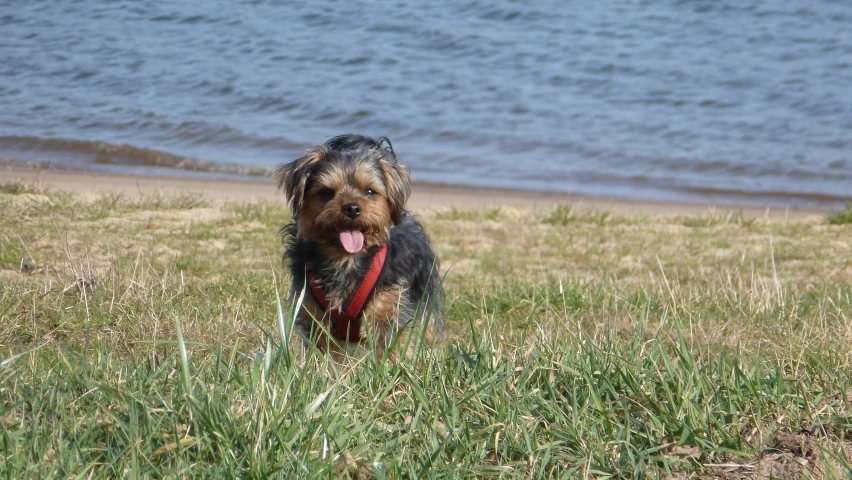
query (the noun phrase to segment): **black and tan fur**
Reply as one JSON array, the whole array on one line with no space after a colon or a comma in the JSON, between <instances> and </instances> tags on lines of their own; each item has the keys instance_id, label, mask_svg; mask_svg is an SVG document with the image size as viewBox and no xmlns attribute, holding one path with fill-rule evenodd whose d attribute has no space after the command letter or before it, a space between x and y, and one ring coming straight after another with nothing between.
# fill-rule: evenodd
<instances>
[{"instance_id":1,"label":"black and tan fur","mask_svg":"<svg viewBox=\"0 0 852 480\"><path fill-rule=\"evenodd\" d=\"M438 262L422 225L404 208L410 192L408 168L399 164L389 141L357 135L345 135L332 138L322 146L315 147L302 157L277 169L275 175L291 207L294 221L282 229L287 249L285 256L292 274L291 298L298 298L306 284L306 264L310 261L316 279L324 290L331 309L344 307L360 284L374 254L384 241L389 245L385 264L361 317L360 339L349 339L347 346L325 334L335 327L335 320L321 308L308 288L301 311L297 313L296 325L305 340L338 358L352 352L357 345L374 344L380 358L395 334L411 324L417 325L415 332L425 331L428 342L443 338L443 311ZM364 247L355 254L346 251L338 238L339 231L356 229L363 232ZM344 209L357 205L360 212L355 219L345 214Z\"/></svg>"}]
</instances>

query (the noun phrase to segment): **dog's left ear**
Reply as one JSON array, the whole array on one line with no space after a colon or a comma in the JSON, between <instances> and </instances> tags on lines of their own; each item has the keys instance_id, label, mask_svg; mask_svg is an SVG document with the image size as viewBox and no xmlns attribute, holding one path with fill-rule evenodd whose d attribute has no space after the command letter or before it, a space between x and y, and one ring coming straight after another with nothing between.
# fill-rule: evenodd
<instances>
[{"instance_id":1,"label":"dog's left ear","mask_svg":"<svg viewBox=\"0 0 852 480\"><path fill-rule=\"evenodd\" d=\"M384 179L391 216L394 226L400 224L405 205L410 195L410 178L408 170L406 166L381 160L379 163Z\"/></svg>"},{"instance_id":2,"label":"dog's left ear","mask_svg":"<svg viewBox=\"0 0 852 480\"><path fill-rule=\"evenodd\" d=\"M274 180L278 181L278 185L283 191L287 201L290 205L293 218L298 219L304 198L305 188L308 179L311 166L324 160L327 153L327 147L316 147L304 156L292 162L282 165L275 170L272 175Z\"/></svg>"}]
</instances>

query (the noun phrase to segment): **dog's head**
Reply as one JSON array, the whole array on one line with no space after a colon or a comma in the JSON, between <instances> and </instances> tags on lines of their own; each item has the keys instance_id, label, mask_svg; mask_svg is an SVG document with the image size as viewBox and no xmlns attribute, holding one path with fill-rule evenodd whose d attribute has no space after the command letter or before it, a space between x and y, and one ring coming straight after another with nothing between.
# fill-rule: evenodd
<instances>
[{"instance_id":1,"label":"dog's head","mask_svg":"<svg viewBox=\"0 0 852 480\"><path fill-rule=\"evenodd\" d=\"M392 226L399 224L410 192L409 175L406 167L397 163L390 141L384 138L378 140L358 135L345 135L333 138L321 146L315 147L302 157L277 169L274 174L288 201L298 230L298 236L328 248L342 255L357 255L371 246L380 244L388 238Z\"/></svg>"}]
</instances>

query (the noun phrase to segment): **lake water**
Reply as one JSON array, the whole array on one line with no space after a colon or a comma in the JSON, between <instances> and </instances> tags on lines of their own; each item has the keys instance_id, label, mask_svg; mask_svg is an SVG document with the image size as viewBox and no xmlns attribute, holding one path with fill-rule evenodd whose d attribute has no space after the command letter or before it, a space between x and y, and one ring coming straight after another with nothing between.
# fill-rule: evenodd
<instances>
[{"instance_id":1,"label":"lake water","mask_svg":"<svg viewBox=\"0 0 852 480\"><path fill-rule=\"evenodd\" d=\"M416 181L660 200L703 201L801 206L838 206L852 195L852 2L845 0L588 1L404 2L284 2L205 0L175 2L131 1L11 1L0 4L0 156L4 165L95 170L136 174L254 177L339 133L360 133L391 138L401 160L410 166Z\"/></svg>"}]
</instances>

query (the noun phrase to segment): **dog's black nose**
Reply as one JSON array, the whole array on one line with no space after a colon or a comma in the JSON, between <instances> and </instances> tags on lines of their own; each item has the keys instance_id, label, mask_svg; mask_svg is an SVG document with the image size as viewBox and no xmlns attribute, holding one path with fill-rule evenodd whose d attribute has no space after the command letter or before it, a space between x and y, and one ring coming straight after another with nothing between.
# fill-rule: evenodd
<instances>
[{"instance_id":1,"label":"dog's black nose","mask_svg":"<svg viewBox=\"0 0 852 480\"><path fill-rule=\"evenodd\" d=\"M353 219L357 218L361 213L361 206L356 203L351 203L345 205L341 207L342 212L350 218Z\"/></svg>"}]
</instances>

